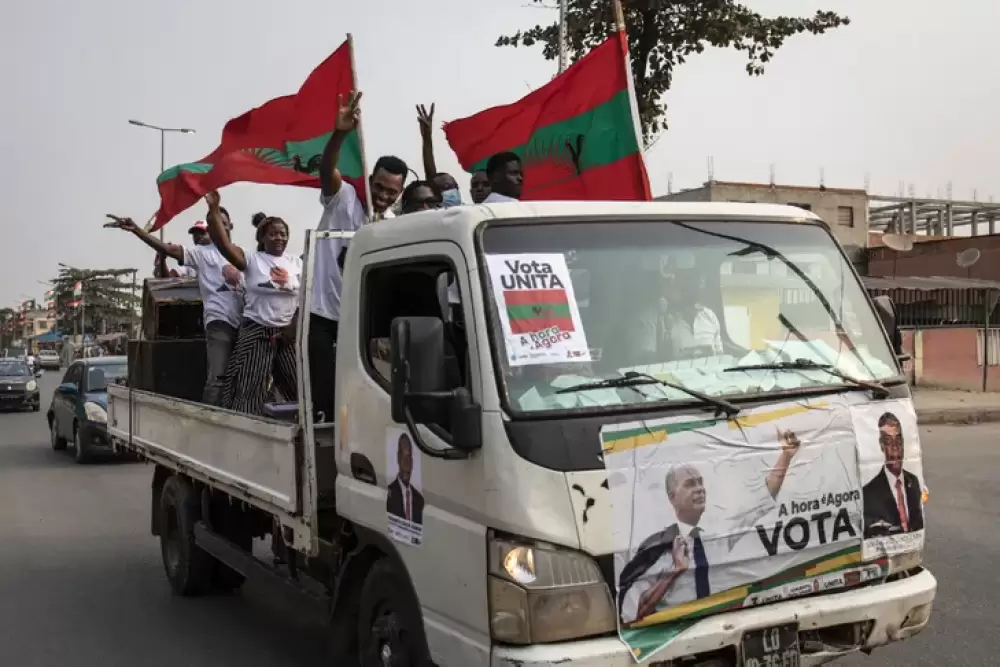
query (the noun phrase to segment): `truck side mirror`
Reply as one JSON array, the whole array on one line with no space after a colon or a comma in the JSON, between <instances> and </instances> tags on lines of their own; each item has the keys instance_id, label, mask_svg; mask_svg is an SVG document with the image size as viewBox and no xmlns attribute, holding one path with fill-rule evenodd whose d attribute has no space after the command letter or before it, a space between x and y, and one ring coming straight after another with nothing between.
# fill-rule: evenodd
<instances>
[{"instance_id":1,"label":"truck side mirror","mask_svg":"<svg viewBox=\"0 0 1000 667\"><path fill-rule=\"evenodd\" d=\"M469 391L464 387L447 391L444 328L442 320L434 317L405 317L392 320L390 337L391 353L391 414L394 422L406 424L417 447L425 454L439 458L464 458L472 451L481 447L481 408L473 402ZM439 450L429 448L422 440L416 428L416 424L433 425L448 424L451 432L450 443L455 449Z\"/></svg>"},{"instance_id":2,"label":"truck side mirror","mask_svg":"<svg viewBox=\"0 0 1000 667\"><path fill-rule=\"evenodd\" d=\"M892 344L894 354L902 361L910 357L903 352L902 345L902 334L898 325L895 305L890 297L886 295L880 295L873 298L875 309Z\"/></svg>"}]
</instances>

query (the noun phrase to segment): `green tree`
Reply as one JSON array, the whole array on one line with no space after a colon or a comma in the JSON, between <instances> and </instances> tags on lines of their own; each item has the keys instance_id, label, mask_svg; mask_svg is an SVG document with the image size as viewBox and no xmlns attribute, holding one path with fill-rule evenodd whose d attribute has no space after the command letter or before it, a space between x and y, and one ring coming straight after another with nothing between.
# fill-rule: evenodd
<instances>
[{"instance_id":1,"label":"green tree","mask_svg":"<svg viewBox=\"0 0 1000 667\"><path fill-rule=\"evenodd\" d=\"M9 344L13 340L17 337L14 330L14 322L18 313L12 308L5 307L0 309L0 351Z\"/></svg>"},{"instance_id":2,"label":"green tree","mask_svg":"<svg viewBox=\"0 0 1000 667\"><path fill-rule=\"evenodd\" d=\"M128 331L141 298L133 293L133 269L82 269L66 266L61 266L58 276L50 282L55 293L58 328L64 333L98 333ZM74 288L77 283L82 283L82 298L74 295ZM81 332L81 311L85 319ZM82 300L83 305L70 305Z\"/></svg>"},{"instance_id":3,"label":"green tree","mask_svg":"<svg viewBox=\"0 0 1000 667\"><path fill-rule=\"evenodd\" d=\"M732 0L622 0L638 106L644 134L647 140L667 129L666 106L660 101L672 84L674 70L691 56L702 52L709 46L733 48L746 53L748 58L746 69L749 75L762 75L765 66L788 37L802 33L821 34L830 29L849 24L849 19L830 11L820 11L808 18L780 16L768 18ZM611 35L616 26L612 0L568 0L566 16L566 45L570 61L575 61ZM534 26L499 38L495 46L531 46L542 43L544 58L551 60L559 57L558 23ZM554 0L531 0L541 6L550 6Z\"/></svg>"}]
</instances>

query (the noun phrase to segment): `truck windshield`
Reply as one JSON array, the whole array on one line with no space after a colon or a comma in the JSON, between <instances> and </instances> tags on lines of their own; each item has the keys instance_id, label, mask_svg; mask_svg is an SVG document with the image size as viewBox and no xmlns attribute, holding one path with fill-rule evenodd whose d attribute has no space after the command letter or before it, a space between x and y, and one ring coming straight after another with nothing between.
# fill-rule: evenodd
<instances>
[{"instance_id":1,"label":"truck windshield","mask_svg":"<svg viewBox=\"0 0 1000 667\"><path fill-rule=\"evenodd\" d=\"M495 224L485 228L482 240L489 278L492 341L502 365L510 405L524 412L574 409L664 401L691 401L691 393L656 382L611 382L602 387L577 390L573 387L641 374L709 396L737 398L774 392L837 386L861 387L899 376L898 364L860 283L825 227L792 222L695 221L646 221Z\"/></svg>"}]
</instances>

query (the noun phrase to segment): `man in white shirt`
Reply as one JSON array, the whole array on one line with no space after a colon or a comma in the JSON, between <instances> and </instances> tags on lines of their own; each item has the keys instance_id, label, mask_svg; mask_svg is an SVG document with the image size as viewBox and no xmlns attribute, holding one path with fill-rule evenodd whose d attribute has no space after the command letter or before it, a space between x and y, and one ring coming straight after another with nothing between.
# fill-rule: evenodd
<instances>
[{"instance_id":1,"label":"man in white shirt","mask_svg":"<svg viewBox=\"0 0 1000 667\"><path fill-rule=\"evenodd\" d=\"M706 491L700 471L694 465L686 464L671 467L665 478L666 493L677 519L675 523L645 539L633 557L622 570L619 580L619 605L623 624L633 623L664 608L703 598L729 588L714 576L712 565L725 562L727 554L743 536L751 532L746 529L769 512L780 489L793 458L800 446L797 436L791 431L779 432L782 450L753 502L747 504L729 521L732 525L719 535L709 535L698 526L706 507ZM728 535L736 539L724 539Z\"/></svg>"},{"instance_id":2,"label":"man in white shirt","mask_svg":"<svg viewBox=\"0 0 1000 667\"><path fill-rule=\"evenodd\" d=\"M358 92L350 94L346 104L340 103L333 133L324 151L320 168L322 214L318 229L326 231L355 231L368 222L393 218L391 207L401 195L408 169L404 161L392 156L383 156L376 161L369 183L374 211L369 215L355 188L343 179L337 167L343 142L357 126L360 110L358 104L362 93ZM309 336L310 377L314 411L317 421L333 421L337 331L339 320L343 261L348 243L340 238L317 241Z\"/></svg>"},{"instance_id":3,"label":"man in white shirt","mask_svg":"<svg viewBox=\"0 0 1000 667\"><path fill-rule=\"evenodd\" d=\"M699 303L691 290L691 283L698 279L694 276L686 282L688 289L682 288L680 279L675 276L669 276L666 284L665 333L669 338L675 358L680 358L723 354L724 350L721 339L721 327L717 316L711 309Z\"/></svg>"},{"instance_id":4,"label":"man in white shirt","mask_svg":"<svg viewBox=\"0 0 1000 667\"><path fill-rule=\"evenodd\" d=\"M207 376L202 401L212 405L220 405L225 374L241 321L243 305L243 290L234 273L225 271L229 263L213 243L202 244L197 241L199 237L192 234L197 243L187 247L163 242L140 228L129 218L122 218L108 215L114 221L105 225L131 232L152 249L165 256L172 258L195 271L203 304L206 342L207 366ZM222 217L227 233L231 233L232 225L227 212L222 208Z\"/></svg>"},{"instance_id":5,"label":"man in white shirt","mask_svg":"<svg viewBox=\"0 0 1000 667\"><path fill-rule=\"evenodd\" d=\"M520 157L512 152L503 152L492 156L488 161L486 171L491 190L490 194L483 200L484 204L519 201L522 193L523 177L522 163Z\"/></svg>"}]
</instances>

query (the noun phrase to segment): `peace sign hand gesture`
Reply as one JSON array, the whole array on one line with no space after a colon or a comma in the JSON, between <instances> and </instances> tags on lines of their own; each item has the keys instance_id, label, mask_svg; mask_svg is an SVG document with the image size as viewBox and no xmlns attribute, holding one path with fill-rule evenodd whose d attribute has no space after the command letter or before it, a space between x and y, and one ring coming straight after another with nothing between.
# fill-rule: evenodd
<instances>
[{"instance_id":1,"label":"peace sign hand gesture","mask_svg":"<svg viewBox=\"0 0 1000 667\"><path fill-rule=\"evenodd\" d=\"M423 105L418 105L416 107L420 129L422 135L430 135L433 129L433 118L436 104L432 103L429 110Z\"/></svg>"},{"instance_id":2,"label":"peace sign hand gesture","mask_svg":"<svg viewBox=\"0 0 1000 667\"><path fill-rule=\"evenodd\" d=\"M361 91L352 91L349 95L345 106L343 95L338 95L338 110L335 125L335 130L342 132L349 132L355 129L360 119L360 115L359 102L362 96Z\"/></svg>"}]
</instances>

